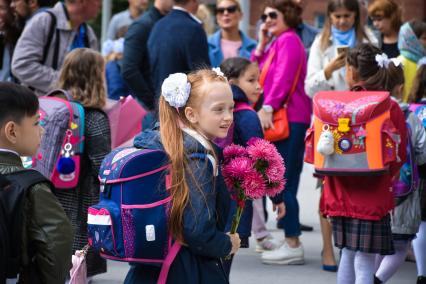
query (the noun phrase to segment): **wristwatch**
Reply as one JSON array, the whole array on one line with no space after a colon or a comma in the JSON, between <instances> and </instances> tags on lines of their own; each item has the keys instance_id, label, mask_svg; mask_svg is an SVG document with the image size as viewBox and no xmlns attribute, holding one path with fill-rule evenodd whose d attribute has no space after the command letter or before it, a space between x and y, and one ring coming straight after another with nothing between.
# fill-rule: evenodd
<instances>
[{"instance_id":1,"label":"wristwatch","mask_svg":"<svg viewBox=\"0 0 426 284\"><path fill-rule=\"evenodd\" d=\"M273 111L273 110L272 106L268 105L263 105L262 108L265 112L270 113L274 112Z\"/></svg>"}]
</instances>

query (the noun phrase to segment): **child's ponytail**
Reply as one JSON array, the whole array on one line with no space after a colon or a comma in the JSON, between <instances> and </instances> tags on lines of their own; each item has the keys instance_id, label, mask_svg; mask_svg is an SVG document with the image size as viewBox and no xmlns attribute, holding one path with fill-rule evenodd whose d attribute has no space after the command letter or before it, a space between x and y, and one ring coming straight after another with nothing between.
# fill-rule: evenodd
<instances>
[{"instance_id":1,"label":"child's ponytail","mask_svg":"<svg viewBox=\"0 0 426 284\"><path fill-rule=\"evenodd\" d=\"M183 138L183 134L179 124L180 122L179 115L176 109L171 107L162 96L160 99L159 109L160 135L163 147L168 155L171 162L171 188L170 190L173 202L170 211L169 229L173 237L177 240L183 243L183 232L182 228L183 220L183 213L188 201L189 190L185 178L185 172L186 166L184 154Z\"/></svg>"},{"instance_id":2,"label":"child's ponytail","mask_svg":"<svg viewBox=\"0 0 426 284\"><path fill-rule=\"evenodd\" d=\"M160 96L159 111L160 135L162 144L171 162L171 187L172 205L170 209L169 229L173 237L184 244L183 231L183 220L184 210L188 204L189 200L189 189L186 178L187 174L196 181L196 178L191 171L187 163L184 146L182 127L192 128L190 121L185 116L185 107L189 107L196 108L199 104L206 91L205 88L207 82L222 82L227 83L227 80L222 76L211 70L201 70L191 73L187 76L180 73L171 75L166 80L174 75L174 79L170 79L169 84L163 83L162 92L166 84L165 93ZM182 100L170 98L169 91L173 92L176 88L183 93L189 92L182 86L182 82L173 83L173 80L181 81L184 76L185 82L184 86L189 83L190 92L183 105ZM168 100L172 100L172 105L166 99L164 95L168 96ZM200 186L198 190L203 191ZM214 153L209 153L214 156ZM179 96L183 94L179 93Z\"/></svg>"},{"instance_id":3,"label":"child's ponytail","mask_svg":"<svg viewBox=\"0 0 426 284\"><path fill-rule=\"evenodd\" d=\"M382 53L382 51L376 47L370 44L360 44L348 52L347 61L348 65L355 69L358 76L359 85L360 85L367 90L381 91L379 90L388 91L393 91L396 86L404 84L404 77L401 64L394 59L388 59L386 55Z\"/></svg>"}]
</instances>

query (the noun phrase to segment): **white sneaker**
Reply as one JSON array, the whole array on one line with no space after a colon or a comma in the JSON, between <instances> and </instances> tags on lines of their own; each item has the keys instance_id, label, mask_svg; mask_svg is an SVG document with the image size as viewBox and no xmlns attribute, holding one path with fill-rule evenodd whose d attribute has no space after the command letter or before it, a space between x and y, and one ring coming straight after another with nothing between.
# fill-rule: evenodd
<instances>
[{"instance_id":1,"label":"white sneaker","mask_svg":"<svg viewBox=\"0 0 426 284\"><path fill-rule=\"evenodd\" d=\"M267 264L272 264L293 265L299 265L304 264L304 252L302 244L300 242L300 246L296 248L292 248L285 242L281 247L273 251L267 251L263 252L261 257L262 263Z\"/></svg>"},{"instance_id":2,"label":"white sneaker","mask_svg":"<svg viewBox=\"0 0 426 284\"><path fill-rule=\"evenodd\" d=\"M267 236L269 237L265 237L262 241L257 241L255 251L259 253L261 253L265 251L270 251L275 250L281 246L282 244L282 242L280 242L272 237L273 236Z\"/></svg>"}]
</instances>

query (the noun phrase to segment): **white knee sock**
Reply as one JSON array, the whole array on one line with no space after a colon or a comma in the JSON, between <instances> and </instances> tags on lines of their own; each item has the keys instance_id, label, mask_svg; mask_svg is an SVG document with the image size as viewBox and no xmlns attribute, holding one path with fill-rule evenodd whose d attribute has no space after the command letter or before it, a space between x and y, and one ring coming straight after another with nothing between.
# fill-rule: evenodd
<instances>
[{"instance_id":1,"label":"white knee sock","mask_svg":"<svg viewBox=\"0 0 426 284\"><path fill-rule=\"evenodd\" d=\"M376 271L376 277L380 279L383 282L387 282L396 272L401 265L405 260L408 251L409 245L409 241L394 241L395 254L391 255L386 255L383 259L380 266Z\"/></svg>"},{"instance_id":2,"label":"white knee sock","mask_svg":"<svg viewBox=\"0 0 426 284\"><path fill-rule=\"evenodd\" d=\"M365 253L357 251L355 255L354 265L355 269L355 275L356 277L355 284L373 284L374 282L375 262L376 254L369 253Z\"/></svg>"},{"instance_id":3,"label":"white knee sock","mask_svg":"<svg viewBox=\"0 0 426 284\"><path fill-rule=\"evenodd\" d=\"M356 281L355 280L354 260L356 252L343 248L339 265L339 267L337 275L337 284L352 284Z\"/></svg>"},{"instance_id":4,"label":"white knee sock","mask_svg":"<svg viewBox=\"0 0 426 284\"><path fill-rule=\"evenodd\" d=\"M385 257L384 255L376 254L375 261L375 270L376 272L379 268L384 257Z\"/></svg>"},{"instance_id":5,"label":"white knee sock","mask_svg":"<svg viewBox=\"0 0 426 284\"><path fill-rule=\"evenodd\" d=\"M418 276L426 276L426 221L422 221L418 232L417 235L416 239L414 239L412 243L416 259L417 270Z\"/></svg>"}]
</instances>

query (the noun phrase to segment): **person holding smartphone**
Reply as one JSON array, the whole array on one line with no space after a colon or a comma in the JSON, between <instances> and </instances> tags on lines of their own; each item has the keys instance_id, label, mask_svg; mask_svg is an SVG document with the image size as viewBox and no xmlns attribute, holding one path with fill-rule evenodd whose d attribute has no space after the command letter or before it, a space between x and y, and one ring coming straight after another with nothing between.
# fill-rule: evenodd
<instances>
[{"instance_id":1,"label":"person holding smartphone","mask_svg":"<svg viewBox=\"0 0 426 284\"><path fill-rule=\"evenodd\" d=\"M322 32L317 36L312 45L308 63L308 71L305 83L305 89L307 94L312 98L318 91L329 90L347 90L344 71L346 49L355 47L358 43L367 42L377 45L379 41L371 34L368 35L361 22L359 0L346 0L342 1L334 0L329 0L327 7L327 17Z\"/></svg>"},{"instance_id":2,"label":"person holding smartphone","mask_svg":"<svg viewBox=\"0 0 426 284\"><path fill-rule=\"evenodd\" d=\"M377 39L371 34L368 35L362 24L360 8L358 0L329 0L327 6L327 17L322 31L316 38L313 43L311 48L308 62L307 75L305 82L305 90L309 97L313 97L317 92L327 90L347 90L349 89L345 80L345 68L346 56L349 49L355 47L358 43L367 42L377 45ZM333 250L331 224L320 214L320 221L323 243L322 257L323 269L327 271L336 272L337 268Z\"/></svg>"}]
</instances>

